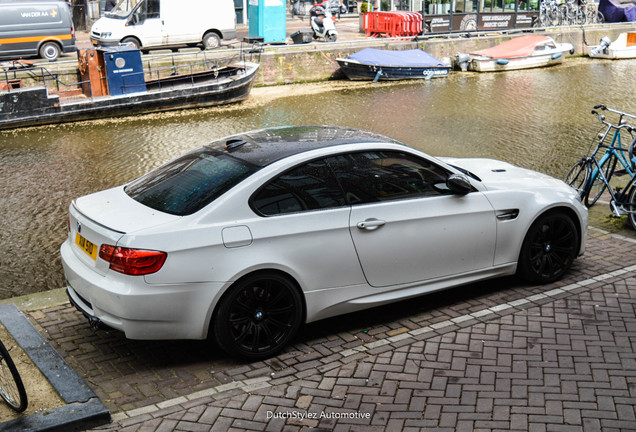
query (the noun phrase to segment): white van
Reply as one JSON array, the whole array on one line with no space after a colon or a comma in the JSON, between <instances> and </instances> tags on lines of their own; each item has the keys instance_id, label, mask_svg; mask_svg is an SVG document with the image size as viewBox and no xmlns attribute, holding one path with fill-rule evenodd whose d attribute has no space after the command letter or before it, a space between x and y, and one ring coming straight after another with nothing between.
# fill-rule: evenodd
<instances>
[{"instance_id":1,"label":"white van","mask_svg":"<svg viewBox=\"0 0 636 432\"><path fill-rule=\"evenodd\" d=\"M127 43L144 50L154 48L187 45L193 46L202 44L205 49L218 47L223 40L236 38L236 17L233 0L119 0L115 7L92 25L90 38L94 45L109 46Z\"/></svg>"},{"instance_id":2,"label":"white van","mask_svg":"<svg viewBox=\"0 0 636 432\"><path fill-rule=\"evenodd\" d=\"M11 59L39 56L50 61L55 60L63 53L76 52L76 39L69 6L64 0L33 0L25 1L15 0L11 1L0 0L0 59Z\"/></svg>"}]
</instances>

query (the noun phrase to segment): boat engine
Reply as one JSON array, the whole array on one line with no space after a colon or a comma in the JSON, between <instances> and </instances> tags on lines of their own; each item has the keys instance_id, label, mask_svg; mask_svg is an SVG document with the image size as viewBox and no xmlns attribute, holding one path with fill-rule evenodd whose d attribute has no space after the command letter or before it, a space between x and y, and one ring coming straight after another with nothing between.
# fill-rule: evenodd
<instances>
[{"instance_id":1,"label":"boat engine","mask_svg":"<svg viewBox=\"0 0 636 432\"><path fill-rule=\"evenodd\" d=\"M466 72L468 68L468 65L470 61L470 57L469 54L463 53L458 53L456 56L456 63L460 68L462 72Z\"/></svg>"},{"instance_id":2,"label":"boat engine","mask_svg":"<svg viewBox=\"0 0 636 432\"><path fill-rule=\"evenodd\" d=\"M604 52L607 53L607 49L611 43L612 42L610 38L608 36L604 36L600 41L599 45L591 50L590 53L591 56L597 56L600 52Z\"/></svg>"}]
</instances>

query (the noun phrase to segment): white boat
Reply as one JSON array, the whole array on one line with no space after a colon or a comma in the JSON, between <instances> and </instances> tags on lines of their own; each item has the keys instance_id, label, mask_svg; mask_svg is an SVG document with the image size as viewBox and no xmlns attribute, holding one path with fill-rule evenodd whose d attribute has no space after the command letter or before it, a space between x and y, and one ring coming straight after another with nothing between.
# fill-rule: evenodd
<instances>
[{"instance_id":1,"label":"white boat","mask_svg":"<svg viewBox=\"0 0 636 432\"><path fill-rule=\"evenodd\" d=\"M636 58L636 32L622 32L615 41L612 42L608 36L604 36L600 41L599 45L593 46L588 46L588 56L594 58L617 59Z\"/></svg>"},{"instance_id":2,"label":"white boat","mask_svg":"<svg viewBox=\"0 0 636 432\"><path fill-rule=\"evenodd\" d=\"M504 71L551 66L562 62L566 53L574 54L574 46L569 43L557 43L550 36L536 35L527 35L512 39L490 48L468 53L468 57L465 61L469 70L481 72Z\"/></svg>"}]
</instances>

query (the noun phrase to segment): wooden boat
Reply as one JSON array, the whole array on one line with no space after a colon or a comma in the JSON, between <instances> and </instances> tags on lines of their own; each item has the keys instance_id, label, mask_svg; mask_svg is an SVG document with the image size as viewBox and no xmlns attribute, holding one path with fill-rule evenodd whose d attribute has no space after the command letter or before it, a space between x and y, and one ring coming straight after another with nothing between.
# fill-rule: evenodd
<instances>
[{"instance_id":1,"label":"wooden boat","mask_svg":"<svg viewBox=\"0 0 636 432\"><path fill-rule=\"evenodd\" d=\"M567 43L556 43L550 36L536 35L525 35L502 43L494 47L468 53L468 69L480 72L504 71L551 66L563 62L565 52L574 53L574 45Z\"/></svg>"},{"instance_id":2,"label":"wooden boat","mask_svg":"<svg viewBox=\"0 0 636 432\"><path fill-rule=\"evenodd\" d=\"M600 41L599 45L587 47L588 51L588 56L594 58L615 59L636 58L636 32L622 32L615 41L612 42L608 36L604 36Z\"/></svg>"},{"instance_id":3,"label":"wooden boat","mask_svg":"<svg viewBox=\"0 0 636 432\"><path fill-rule=\"evenodd\" d=\"M211 106L242 101L249 95L259 64L245 60L244 56L222 59L204 60L199 63L161 68L149 71L143 70L140 51L127 45L100 49L82 50L77 54L82 82L69 85L64 84L42 67L10 67L0 74L0 129L78 121L110 117L115 117L179 109ZM23 86L23 82L34 77L41 78L44 84L32 86Z\"/></svg>"},{"instance_id":4,"label":"wooden boat","mask_svg":"<svg viewBox=\"0 0 636 432\"><path fill-rule=\"evenodd\" d=\"M345 58L336 59L345 75L352 80L371 80L375 81L384 80L427 79L449 76L450 64L446 64L424 51L418 49L401 51L385 50L367 48Z\"/></svg>"}]
</instances>

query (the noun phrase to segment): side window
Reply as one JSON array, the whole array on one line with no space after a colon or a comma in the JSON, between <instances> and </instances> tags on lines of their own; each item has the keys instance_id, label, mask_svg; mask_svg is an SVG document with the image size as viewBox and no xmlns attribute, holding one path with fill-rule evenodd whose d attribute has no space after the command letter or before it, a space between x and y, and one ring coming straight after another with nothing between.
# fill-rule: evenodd
<instances>
[{"instance_id":1,"label":"side window","mask_svg":"<svg viewBox=\"0 0 636 432\"><path fill-rule=\"evenodd\" d=\"M314 161L291 170L274 179L256 193L251 200L251 206L260 215L269 216L338 207L346 205L344 196L332 173L324 161Z\"/></svg>"},{"instance_id":2,"label":"side window","mask_svg":"<svg viewBox=\"0 0 636 432\"><path fill-rule=\"evenodd\" d=\"M147 18L160 18L160 0L148 0Z\"/></svg>"},{"instance_id":3,"label":"side window","mask_svg":"<svg viewBox=\"0 0 636 432\"><path fill-rule=\"evenodd\" d=\"M357 204L442 195L451 193L445 185L448 175L445 170L427 161L405 153L389 151L363 152L339 155L326 159L330 166L334 171L338 180L344 189L348 203Z\"/></svg>"}]
</instances>

